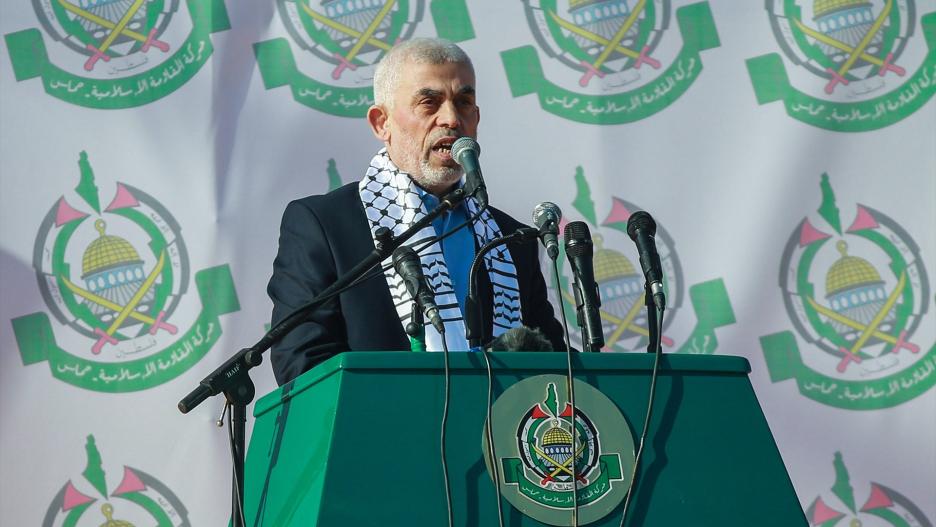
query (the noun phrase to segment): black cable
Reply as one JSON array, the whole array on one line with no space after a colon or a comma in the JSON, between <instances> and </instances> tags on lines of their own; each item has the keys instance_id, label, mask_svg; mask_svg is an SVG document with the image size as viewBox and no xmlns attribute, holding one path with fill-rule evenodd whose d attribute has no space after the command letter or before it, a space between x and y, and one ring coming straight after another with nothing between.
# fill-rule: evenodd
<instances>
[{"instance_id":1,"label":"black cable","mask_svg":"<svg viewBox=\"0 0 936 527\"><path fill-rule=\"evenodd\" d=\"M571 351L571 347L570 338L564 304L562 297L562 291L557 262L553 260L553 272L555 280L555 285L564 329L566 350L569 354Z\"/></svg>"},{"instance_id":2,"label":"black cable","mask_svg":"<svg viewBox=\"0 0 936 527\"><path fill-rule=\"evenodd\" d=\"M644 448L645 442L647 436L655 398L655 390L660 360L662 355L661 342L663 323L663 309L657 309L656 315L656 324L657 328L656 337L655 356L651 379L649 394L647 411L635 459L634 467L624 504L620 525L620 527L624 526L626 515L630 501L634 493L637 473Z\"/></svg>"},{"instance_id":3,"label":"black cable","mask_svg":"<svg viewBox=\"0 0 936 527\"><path fill-rule=\"evenodd\" d=\"M242 494L236 471L237 459L236 444L236 440L234 432L234 415L233 408L228 413L228 417L229 445L233 463L232 474L236 499L237 513L240 517L240 525L247 526L244 509L241 499ZM226 401L225 405L232 405Z\"/></svg>"},{"instance_id":4,"label":"black cable","mask_svg":"<svg viewBox=\"0 0 936 527\"><path fill-rule=\"evenodd\" d=\"M452 504L452 500L446 453L446 432L450 399L450 383L449 352L444 331L440 332L442 341L444 364L444 399L441 430L440 436L441 462L447 506L448 522L449 527L453 527L454 522Z\"/></svg>"},{"instance_id":5,"label":"black cable","mask_svg":"<svg viewBox=\"0 0 936 527\"><path fill-rule=\"evenodd\" d=\"M488 451L495 487L495 496L497 500L498 526L503 527L504 521L502 503L500 489L500 472L494 442L492 410L493 400L493 374L488 351L482 346L481 353L485 362L487 373L487 403L486 414L487 424L486 431L488 447Z\"/></svg>"},{"instance_id":6,"label":"black cable","mask_svg":"<svg viewBox=\"0 0 936 527\"><path fill-rule=\"evenodd\" d=\"M576 437L577 433L576 424L576 408L573 381L571 346L563 300L557 262L553 259L553 268L557 294L564 327L567 358L567 387L572 411L571 420L572 442L572 454L573 458L572 463L573 517L573 527L578 527L577 473L575 456L576 458L577 448Z\"/></svg>"}]
</instances>

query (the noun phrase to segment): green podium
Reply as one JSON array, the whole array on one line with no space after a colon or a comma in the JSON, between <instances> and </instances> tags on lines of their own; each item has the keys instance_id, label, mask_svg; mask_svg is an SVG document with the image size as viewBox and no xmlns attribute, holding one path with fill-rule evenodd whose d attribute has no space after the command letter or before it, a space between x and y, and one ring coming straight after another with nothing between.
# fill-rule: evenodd
<instances>
[{"instance_id":1,"label":"green podium","mask_svg":"<svg viewBox=\"0 0 936 527\"><path fill-rule=\"evenodd\" d=\"M351 352L340 354L260 399L255 405L255 421L246 459L245 508L247 525L258 527L315 526L445 526L447 513L439 444L444 400L443 357L441 353ZM577 444L575 449L561 442L570 434L552 429L573 422L563 410L566 364L565 353L490 353L496 398L493 432L506 526L571 525L572 510L559 498L571 496L570 485L579 485L579 525L618 526L632 469L633 449L645 418L653 356L648 354L576 354L574 358ZM750 367L745 358L729 356L665 355L661 361L653 418L626 524L645 527L805 527L807 522L748 378ZM487 408L487 370L481 353L452 353L446 451L455 526L497 526L497 496L482 444ZM512 420L499 421L497 415L511 412L503 401L528 392L532 402ZM588 402L590 392L606 400L604 410ZM618 412L621 425L603 424Z\"/></svg>"}]
</instances>

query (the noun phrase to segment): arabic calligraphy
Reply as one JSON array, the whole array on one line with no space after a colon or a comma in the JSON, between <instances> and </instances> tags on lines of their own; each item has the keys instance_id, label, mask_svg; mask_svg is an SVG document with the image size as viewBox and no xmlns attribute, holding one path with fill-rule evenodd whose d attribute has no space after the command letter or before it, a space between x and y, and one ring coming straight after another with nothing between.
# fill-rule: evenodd
<instances>
[{"instance_id":1,"label":"arabic calligraphy","mask_svg":"<svg viewBox=\"0 0 936 527\"><path fill-rule=\"evenodd\" d=\"M921 384L925 383L936 371L936 356L930 354L913 367L906 370L882 383L856 385L847 381L835 381L827 379L819 381L808 381L801 384L804 391L825 395L831 395L842 400L854 401L879 399L893 396L903 391L912 389Z\"/></svg>"},{"instance_id":2,"label":"arabic calligraphy","mask_svg":"<svg viewBox=\"0 0 936 527\"><path fill-rule=\"evenodd\" d=\"M853 122L873 122L888 121L906 112L908 106L917 105L922 103L933 94L936 75L936 64L924 68L900 89L879 98L868 105L856 105L827 102L816 99L809 99L804 101L788 102L787 106L791 114L807 115L814 118L838 124Z\"/></svg>"},{"instance_id":3,"label":"arabic calligraphy","mask_svg":"<svg viewBox=\"0 0 936 527\"><path fill-rule=\"evenodd\" d=\"M145 380L176 368L180 364L188 362L205 354L219 337L218 322L211 320L199 320L183 338L173 344L166 353L152 358L123 363L104 363L87 361L74 357L60 362L54 367L59 376L67 376L76 379L87 377L90 381L107 385Z\"/></svg>"},{"instance_id":4,"label":"arabic calligraphy","mask_svg":"<svg viewBox=\"0 0 936 527\"><path fill-rule=\"evenodd\" d=\"M656 80L639 89L634 90L627 99L617 98L612 99L607 96L589 96L566 92L559 95L548 95L543 98L544 105L592 116L635 113L643 111L645 107L661 103L666 104L688 88L700 72L700 63L695 57L679 58L667 71Z\"/></svg>"},{"instance_id":5,"label":"arabic calligraphy","mask_svg":"<svg viewBox=\"0 0 936 527\"><path fill-rule=\"evenodd\" d=\"M211 42L206 38L193 37L171 57L159 66L139 75L122 79L105 79L97 80L66 75L61 75L46 79L47 90L52 94L62 93L99 102L119 99L136 100L141 96L185 82L195 74L211 54Z\"/></svg>"}]
</instances>

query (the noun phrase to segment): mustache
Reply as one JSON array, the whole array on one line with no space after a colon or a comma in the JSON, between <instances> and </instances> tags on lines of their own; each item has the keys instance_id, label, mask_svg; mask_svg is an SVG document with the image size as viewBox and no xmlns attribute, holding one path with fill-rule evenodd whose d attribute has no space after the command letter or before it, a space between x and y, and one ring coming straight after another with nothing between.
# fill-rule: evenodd
<instances>
[{"instance_id":1,"label":"mustache","mask_svg":"<svg viewBox=\"0 0 936 527\"><path fill-rule=\"evenodd\" d=\"M461 134L455 130L449 129L444 129L437 132L432 133L428 138L428 143L433 146L437 141L443 138L448 137L458 138L461 137Z\"/></svg>"}]
</instances>

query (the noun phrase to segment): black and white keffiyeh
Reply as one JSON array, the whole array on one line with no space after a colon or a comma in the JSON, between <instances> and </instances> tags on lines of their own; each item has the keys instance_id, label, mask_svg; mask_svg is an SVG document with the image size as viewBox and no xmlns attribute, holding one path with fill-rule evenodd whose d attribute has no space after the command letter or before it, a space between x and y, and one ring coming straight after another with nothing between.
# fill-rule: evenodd
<instances>
[{"instance_id":1,"label":"black and white keffiyeh","mask_svg":"<svg viewBox=\"0 0 936 527\"><path fill-rule=\"evenodd\" d=\"M359 192L371 230L372 238L379 227L386 227L397 237L429 212L411 177L393 164L384 147L374 156L366 173L359 185ZM446 330L446 341L450 351L468 351L464 322L440 244L437 240L421 252L420 258L424 273L435 295ZM521 324L521 302L516 270L509 252L503 245L485 255L484 261L493 290L493 337ZM401 324L405 326L411 316L412 300L399 274L391 267L385 275ZM472 227L478 247L502 235L501 231L489 211L485 210ZM426 351L442 351L441 335L430 325L426 325ZM418 246L437 235L430 223L408 241L407 245ZM473 198L468 198L465 203L471 217L477 213L479 206Z\"/></svg>"}]
</instances>

